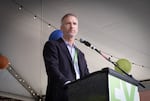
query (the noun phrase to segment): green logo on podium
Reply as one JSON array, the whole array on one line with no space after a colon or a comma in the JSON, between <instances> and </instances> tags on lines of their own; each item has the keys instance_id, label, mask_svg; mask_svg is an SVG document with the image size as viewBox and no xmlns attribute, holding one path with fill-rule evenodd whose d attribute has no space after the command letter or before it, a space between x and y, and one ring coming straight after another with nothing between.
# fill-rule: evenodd
<instances>
[{"instance_id":1,"label":"green logo on podium","mask_svg":"<svg viewBox=\"0 0 150 101\"><path fill-rule=\"evenodd\" d=\"M110 100L108 101L140 101L139 99L139 95L137 86L134 85L120 79L113 76L109 75L109 98Z\"/></svg>"}]
</instances>

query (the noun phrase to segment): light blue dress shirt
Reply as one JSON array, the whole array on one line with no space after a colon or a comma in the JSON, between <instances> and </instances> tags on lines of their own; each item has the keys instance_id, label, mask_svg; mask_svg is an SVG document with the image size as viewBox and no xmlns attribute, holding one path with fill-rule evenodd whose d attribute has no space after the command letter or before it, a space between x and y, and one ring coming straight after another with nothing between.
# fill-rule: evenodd
<instances>
[{"instance_id":1,"label":"light blue dress shirt","mask_svg":"<svg viewBox=\"0 0 150 101\"><path fill-rule=\"evenodd\" d=\"M76 74L76 79L80 79L80 74L78 62L78 58L77 54L78 56L77 51L75 48L74 43L72 46L67 42L65 41L66 44L72 58L72 60L74 65L74 69Z\"/></svg>"}]
</instances>

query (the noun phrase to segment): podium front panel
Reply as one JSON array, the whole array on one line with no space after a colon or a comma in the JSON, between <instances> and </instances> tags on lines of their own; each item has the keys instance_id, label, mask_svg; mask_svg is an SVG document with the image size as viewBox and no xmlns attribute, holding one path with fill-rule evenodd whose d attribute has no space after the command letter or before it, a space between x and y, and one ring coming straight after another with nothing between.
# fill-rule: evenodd
<instances>
[{"instance_id":1,"label":"podium front panel","mask_svg":"<svg viewBox=\"0 0 150 101\"><path fill-rule=\"evenodd\" d=\"M95 72L84 78L78 80L69 84L68 85L67 91L68 97L68 101L140 101L138 89L138 87L135 80L125 75L122 75L111 69L107 68L101 71Z\"/></svg>"},{"instance_id":2,"label":"podium front panel","mask_svg":"<svg viewBox=\"0 0 150 101\"><path fill-rule=\"evenodd\" d=\"M108 97L109 99L108 95L109 91L108 93L108 86L107 82L108 82L107 74L105 73L95 73L91 75L90 76L85 78L81 80L79 80L71 84L69 84L68 89L68 97L69 101L108 101Z\"/></svg>"}]
</instances>

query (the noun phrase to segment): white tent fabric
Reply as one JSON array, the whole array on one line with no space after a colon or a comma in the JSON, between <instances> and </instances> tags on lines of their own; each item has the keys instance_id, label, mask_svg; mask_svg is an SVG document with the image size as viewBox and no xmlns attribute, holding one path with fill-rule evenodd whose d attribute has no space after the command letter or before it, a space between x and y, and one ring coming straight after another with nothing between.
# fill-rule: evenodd
<instances>
[{"instance_id":1,"label":"white tent fabric","mask_svg":"<svg viewBox=\"0 0 150 101\"><path fill-rule=\"evenodd\" d=\"M0 19L0 53L8 57L15 70L40 94L43 95L45 94L47 82L47 78L44 65L42 53L44 44L48 39L50 33L55 30L53 27L48 27L47 22L59 29L60 24L60 20L63 15L67 13L75 13L79 18L79 33L77 36L78 39L82 38L92 43L95 47L103 52L108 57L112 55L111 59L116 62L120 58L125 58L134 63L136 63L132 65L132 71L129 73L138 80L145 80L150 79L150 44L149 46L150 40L150 27L149 29L150 23L149 19L150 17L150 0L108 0L110 1L102 0L50 0L2 0L0 4L0 10L1 14ZM26 97L32 97L10 74L7 70L0 70L0 92L18 95ZM90 72L98 71L105 67L109 67L114 69L114 66L94 51L77 41L76 44L85 54ZM146 84L146 89L150 89L150 84ZM19 5L20 4L23 8L20 10L18 9ZM18 3L15 5L14 1ZM36 19L33 17L36 16Z\"/></svg>"}]
</instances>

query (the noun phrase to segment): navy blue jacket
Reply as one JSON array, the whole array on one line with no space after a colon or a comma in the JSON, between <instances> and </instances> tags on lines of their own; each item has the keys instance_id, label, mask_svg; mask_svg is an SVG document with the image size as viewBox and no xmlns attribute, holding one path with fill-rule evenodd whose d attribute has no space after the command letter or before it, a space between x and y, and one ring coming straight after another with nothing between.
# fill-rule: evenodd
<instances>
[{"instance_id":1,"label":"navy blue jacket","mask_svg":"<svg viewBox=\"0 0 150 101\"><path fill-rule=\"evenodd\" d=\"M71 56L67 47L63 39L61 38L56 41L48 41L46 42L44 47L43 54L46 70L48 78L48 82L46 94L46 101L67 101L67 97L66 92L64 88L64 83L67 81L75 81L76 79L76 77L73 65ZM75 47L77 51L78 57L78 61L80 73L80 78L81 78L89 74L86 61L84 55L79 49Z\"/></svg>"}]
</instances>

